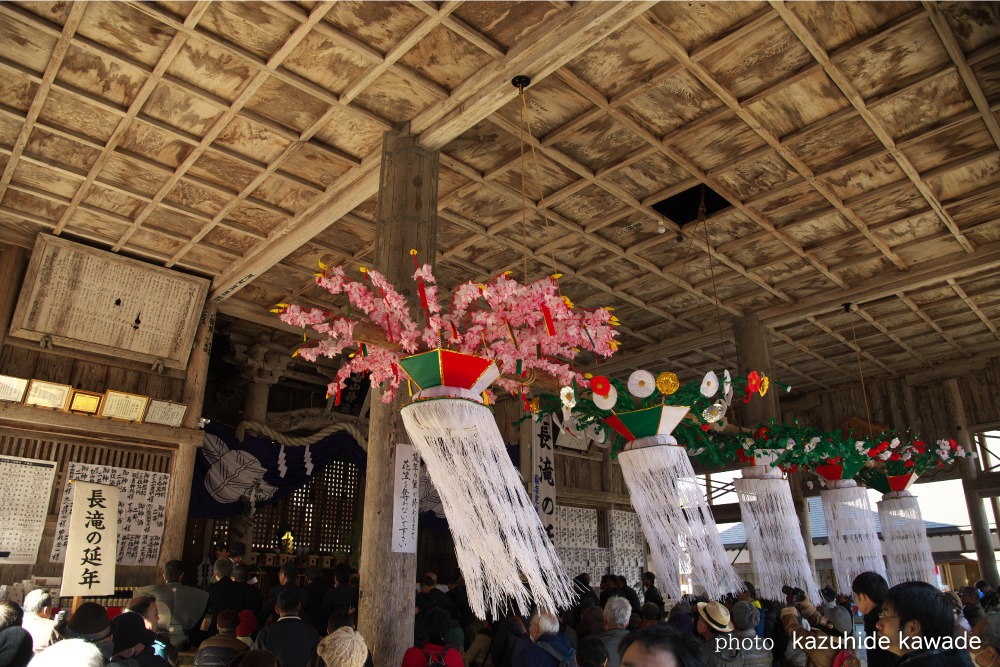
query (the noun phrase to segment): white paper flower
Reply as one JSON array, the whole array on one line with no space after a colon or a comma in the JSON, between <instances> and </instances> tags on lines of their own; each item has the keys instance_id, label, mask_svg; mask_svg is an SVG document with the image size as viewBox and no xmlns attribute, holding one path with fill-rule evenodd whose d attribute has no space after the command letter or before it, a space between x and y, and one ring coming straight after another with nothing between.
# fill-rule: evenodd
<instances>
[{"instance_id":1,"label":"white paper flower","mask_svg":"<svg viewBox=\"0 0 1000 667\"><path fill-rule=\"evenodd\" d=\"M890 457L892 453L891 451L887 449L878 455L881 460L888 460Z\"/></svg>"},{"instance_id":2,"label":"white paper flower","mask_svg":"<svg viewBox=\"0 0 1000 667\"><path fill-rule=\"evenodd\" d=\"M724 415L727 407L724 401L719 400L704 410L701 417L708 423L714 423L720 420Z\"/></svg>"},{"instance_id":3,"label":"white paper flower","mask_svg":"<svg viewBox=\"0 0 1000 667\"><path fill-rule=\"evenodd\" d=\"M792 449L795 445L796 444L793 438L788 438L786 442L786 444L785 449L788 450Z\"/></svg>"},{"instance_id":4,"label":"white paper flower","mask_svg":"<svg viewBox=\"0 0 1000 667\"><path fill-rule=\"evenodd\" d=\"M630 393L637 398L645 398L651 395L655 389L655 377L649 372L645 370L637 370L630 375L627 385Z\"/></svg>"},{"instance_id":5,"label":"white paper flower","mask_svg":"<svg viewBox=\"0 0 1000 667\"><path fill-rule=\"evenodd\" d=\"M808 441L808 442L805 446L805 451L809 452L813 451L821 442L821 437L814 437Z\"/></svg>"},{"instance_id":6,"label":"white paper flower","mask_svg":"<svg viewBox=\"0 0 1000 667\"><path fill-rule=\"evenodd\" d=\"M602 410L612 410L617 402L618 396L616 388L612 385L609 389L608 394L605 396L593 395L593 401L596 407Z\"/></svg>"},{"instance_id":7,"label":"white paper flower","mask_svg":"<svg viewBox=\"0 0 1000 667\"><path fill-rule=\"evenodd\" d=\"M723 381L724 399L727 405L731 404L733 396L733 389L731 375L729 370L724 370Z\"/></svg>"},{"instance_id":8,"label":"white paper flower","mask_svg":"<svg viewBox=\"0 0 1000 667\"><path fill-rule=\"evenodd\" d=\"M812 481L807 481L806 484L808 489L811 490L814 488L814 485Z\"/></svg>"},{"instance_id":9,"label":"white paper flower","mask_svg":"<svg viewBox=\"0 0 1000 667\"><path fill-rule=\"evenodd\" d=\"M709 371L704 377L702 381L700 390L702 395L708 398L712 397L718 392L719 386L718 377L714 371Z\"/></svg>"},{"instance_id":10,"label":"white paper flower","mask_svg":"<svg viewBox=\"0 0 1000 667\"><path fill-rule=\"evenodd\" d=\"M588 439L599 445L603 444L607 438L607 433L605 429L601 428L598 424L595 423L588 426L585 432Z\"/></svg>"},{"instance_id":11,"label":"white paper flower","mask_svg":"<svg viewBox=\"0 0 1000 667\"><path fill-rule=\"evenodd\" d=\"M563 406L567 408L572 408L576 406L575 394L573 388L568 386L566 386L561 388L560 392L560 396Z\"/></svg>"},{"instance_id":12,"label":"white paper flower","mask_svg":"<svg viewBox=\"0 0 1000 667\"><path fill-rule=\"evenodd\" d=\"M856 448L859 453L863 453L867 451L868 447L865 441L856 441L855 444Z\"/></svg>"}]
</instances>

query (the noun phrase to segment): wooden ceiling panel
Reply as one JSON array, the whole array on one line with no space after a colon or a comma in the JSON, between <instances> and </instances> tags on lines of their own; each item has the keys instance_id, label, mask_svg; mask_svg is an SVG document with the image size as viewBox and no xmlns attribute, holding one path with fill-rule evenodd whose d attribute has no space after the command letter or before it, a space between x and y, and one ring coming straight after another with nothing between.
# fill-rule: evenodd
<instances>
[{"instance_id":1,"label":"wooden ceiling panel","mask_svg":"<svg viewBox=\"0 0 1000 667\"><path fill-rule=\"evenodd\" d=\"M800 257L795 256L784 260L773 262L765 266L757 267L752 272L770 284L783 291L786 285L796 283L802 278L806 277L819 279L829 285L829 280L818 274L814 274L815 270L807 261Z\"/></svg>"},{"instance_id":2,"label":"wooden ceiling panel","mask_svg":"<svg viewBox=\"0 0 1000 667\"><path fill-rule=\"evenodd\" d=\"M683 131L675 138L671 138L670 143L683 153L704 170L708 170L724 162L736 159L745 154L765 145L764 140L733 113L728 111L710 121L698 124L697 132Z\"/></svg>"},{"instance_id":3,"label":"wooden ceiling panel","mask_svg":"<svg viewBox=\"0 0 1000 667\"><path fill-rule=\"evenodd\" d=\"M232 102L255 73L255 67L247 60L236 56L231 50L227 50L200 35L188 35L180 49L167 69L167 73L172 77L206 91L219 98Z\"/></svg>"},{"instance_id":4,"label":"wooden ceiling panel","mask_svg":"<svg viewBox=\"0 0 1000 667\"><path fill-rule=\"evenodd\" d=\"M552 210L584 227L593 221L621 208L621 201L611 193L595 185L591 185L577 193L570 196L560 201L552 207ZM615 243L624 243L625 239L620 239Z\"/></svg>"},{"instance_id":5,"label":"wooden ceiling panel","mask_svg":"<svg viewBox=\"0 0 1000 667\"><path fill-rule=\"evenodd\" d=\"M905 181L909 183L906 175L891 156L883 153L870 159L857 161L843 168L835 170L823 176L823 180L831 186L839 198L846 200L851 199L894 183Z\"/></svg>"},{"instance_id":6,"label":"wooden ceiling panel","mask_svg":"<svg viewBox=\"0 0 1000 667\"><path fill-rule=\"evenodd\" d=\"M282 67L336 94L340 95L353 83L362 77L373 64L373 60L313 29L282 63Z\"/></svg>"},{"instance_id":7,"label":"wooden ceiling panel","mask_svg":"<svg viewBox=\"0 0 1000 667\"><path fill-rule=\"evenodd\" d=\"M819 123L820 126L797 134L788 140L786 145L811 168L820 171L825 171L836 166L840 162L881 146L880 142L860 116L852 115L830 123Z\"/></svg>"},{"instance_id":8,"label":"wooden ceiling panel","mask_svg":"<svg viewBox=\"0 0 1000 667\"><path fill-rule=\"evenodd\" d=\"M174 186L164 199L181 207L203 213L212 216L216 215L228 202L232 198L222 193L184 178Z\"/></svg>"},{"instance_id":9,"label":"wooden ceiling panel","mask_svg":"<svg viewBox=\"0 0 1000 667\"><path fill-rule=\"evenodd\" d=\"M739 247L731 249L727 254L732 259L748 269L752 270L757 267L764 266L779 258L785 258L788 254L788 249L786 245L773 238L766 238L754 242L741 244ZM717 259L715 271L718 277L720 270Z\"/></svg>"},{"instance_id":10,"label":"wooden ceiling panel","mask_svg":"<svg viewBox=\"0 0 1000 667\"><path fill-rule=\"evenodd\" d=\"M723 103L687 70L679 73L656 84L631 97L620 107L622 111L659 137L667 136L672 139L672 133L699 119L706 117L712 112L722 108Z\"/></svg>"},{"instance_id":11,"label":"wooden ceiling panel","mask_svg":"<svg viewBox=\"0 0 1000 667\"><path fill-rule=\"evenodd\" d=\"M688 172L661 153L655 153L649 156L616 169L605 175L604 179L625 191L640 201L652 196L670 189L679 184L688 181L691 177Z\"/></svg>"},{"instance_id":12,"label":"wooden ceiling panel","mask_svg":"<svg viewBox=\"0 0 1000 667\"><path fill-rule=\"evenodd\" d=\"M128 125L121 138L119 148L130 153L147 158L173 170L187 158L193 149L192 143L183 139L180 135L173 134L150 123L137 120Z\"/></svg>"},{"instance_id":13,"label":"wooden ceiling panel","mask_svg":"<svg viewBox=\"0 0 1000 667\"><path fill-rule=\"evenodd\" d=\"M900 220L885 223L873 228L873 232L888 245L892 247L922 239L933 239L946 231L944 226L934 212L929 211L918 215L906 217ZM952 252L955 248L946 246Z\"/></svg>"},{"instance_id":14,"label":"wooden ceiling panel","mask_svg":"<svg viewBox=\"0 0 1000 667\"><path fill-rule=\"evenodd\" d=\"M200 27L236 45L262 59L267 59L283 44L284 40L297 26L297 22L267 2L242 2L238 3L211 3L199 22Z\"/></svg>"},{"instance_id":15,"label":"wooden ceiling panel","mask_svg":"<svg viewBox=\"0 0 1000 667\"><path fill-rule=\"evenodd\" d=\"M508 0L503 2L480 2L464 3L456 9L453 15L461 20L491 40L505 50L516 42L524 38L540 26L554 22L568 11L554 3L540 2L525 3L514 0Z\"/></svg>"},{"instance_id":16,"label":"wooden ceiling panel","mask_svg":"<svg viewBox=\"0 0 1000 667\"><path fill-rule=\"evenodd\" d=\"M283 163L282 170L312 183L321 188L327 187L347 172L350 167L341 159L337 159L328 151L322 150L319 146L308 143L303 145Z\"/></svg>"},{"instance_id":17,"label":"wooden ceiling panel","mask_svg":"<svg viewBox=\"0 0 1000 667\"><path fill-rule=\"evenodd\" d=\"M204 225L203 219L186 214L157 207L146 219L141 228L149 228L157 230L173 237L189 240L201 231Z\"/></svg>"},{"instance_id":18,"label":"wooden ceiling panel","mask_svg":"<svg viewBox=\"0 0 1000 667\"><path fill-rule=\"evenodd\" d=\"M26 155L30 155L39 159L44 162L61 166L78 173L84 173L94 164L100 151L93 147L41 127L36 126L32 132L24 149Z\"/></svg>"},{"instance_id":19,"label":"wooden ceiling panel","mask_svg":"<svg viewBox=\"0 0 1000 667\"><path fill-rule=\"evenodd\" d=\"M346 224L341 221L331 225L325 230L314 238L327 247L336 249L351 255L353 255L372 244L374 237L373 233L353 225Z\"/></svg>"},{"instance_id":20,"label":"wooden ceiling panel","mask_svg":"<svg viewBox=\"0 0 1000 667\"><path fill-rule=\"evenodd\" d=\"M163 261L181 250L184 244L183 240L144 227L137 230L130 238L123 250L128 253L132 253L145 257L154 257Z\"/></svg>"},{"instance_id":21,"label":"wooden ceiling panel","mask_svg":"<svg viewBox=\"0 0 1000 667\"><path fill-rule=\"evenodd\" d=\"M283 291L264 284L259 281L256 281L240 291L239 300L258 306L262 312L266 312L281 300L286 295Z\"/></svg>"},{"instance_id":22,"label":"wooden ceiling panel","mask_svg":"<svg viewBox=\"0 0 1000 667\"><path fill-rule=\"evenodd\" d=\"M733 42L730 48L719 49L707 54L699 60L726 89L738 98L745 99L790 76L812 62L812 57L803 45L790 31L777 14L768 14L765 20L756 24L753 30L740 39Z\"/></svg>"},{"instance_id":23,"label":"wooden ceiling panel","mask_svg":"<svg viewBox=\"0 0 1000 667\"><path fill-rule=\"evenodd\" d=\"M79 178L74 178L64 172L60 172L45 164L21 159L16 166L13 173L12 182L36 189L43 193L49 193L66 198L71 198L75 192L79 182Z\"/></svg>"},{"instance_id":24,"label":"wooden ceiling panel","mask_svg":"<svg viewBox=\"0 0 1000 667\"><path fill-rule=\"evenodd\" d=\"M630 25L614 33L566 65L569 70L590 84L607 98L611 98L648 74L672 63L673 59L649 38L643 30L634 24Z\"/></svg>"},{"instance_id":25,"label":"wooden ceiling panel","mask_svg":"<svg viewBox=\"0 0 1000 667\"><path fill-rule=\"evenodd\" d=\"M821 213L811 215L800 222L783 227L782 231L806 249L812 249L830 243L845 234L855 229L838 211L831 209L826 209Z\"/></svg>"},{"instance_id":26,"label":"wooden ceiling panel","mask_svg":"<svg viewBox=\"0 0 1000 667\"><path fill-rule=\"evenodd\" d=\"M980 118L972 118L969 122L959 123L939 132L908 142L901 147L904 153L919 171L924 172L985 150L995 148L996 144Z\"/></svg>"},{"instance_id":27,"label":"wooden ceiling panel","mask_svg":"<svg viewBox=\"0 0 1000 667\"><path fill-rule=\"evenodd\" d=\"M736 193L740 201L745 201L759 194L798 179L799 175L779 156L774 153L768 153L758 159L743 163L730 170L715 175L722 183Z\"/></svg>"},{"instance_id":28,"label":"wooden ceiling panel","mask_svg":"<svg viewBox=\"0 0 1000 667\"><path fill-rule=\"evenodd\" d=\"M527 238L527 244L530 250L540 248L553 241L555 236L568 233L560 226L555 224L550 220L547 228L542 216L533 211L526 212L525 221L526 225L522 227L519 204L501 198L496 200L502 205L501 212L495 216L498 220L517 215L516 221L495 234L498 243L506 243L522 256L525 234ZM474 215L459 214L464 218L482 226L489 227L491 223L484 223ZM547 250L539 260L549 261Z\"/></svg>"},{"instance_id":29,"label":"wooden ceiling panel","mask_svg":"<svg viewBox=\"0 0 1000 667\"><path fill-rule=\"evenodd\" d=\"M272 76L265 81L246 104L246 108L296 131L301 132L318 120L329 107L327 103L310 94L288 84Z\"/></svg>"},{"instance_id":30,"label":"wooden ceiling panel","mask_svg":"<svg viewBox=\"0 0 1000 667\"><path fill-rule=\"evenodd\" d=\"M129 218L134 218L144 205L144 201L117 190L106 187L96 182L89 190L83 201L87 205Z\"/></svg>"},{"instance_id":31,"label":"wooden ceiling panel","mask_svg":"<svg viewBox=\"0 0 1000 667\"><path fill-rule=\"evenodd\" d=\"M70 4L62 0L54 1L41 1L37 2L33 0L19 1L10 3L55 24L60 26L64 25L70 9Z\"/></svg>"},{"instance_id":32,"label":"wooden ceiling panel","mask_svg":"<svg viewBox=\"0 0 1000 667\"><path fill-rule=\"evenodd\" d=\"M940 6L941 12L945 17L963 52L967 54L988 43L995 43L998 37L998 26L1000 26L1000 7L995 3L965 2L942 2Z\"/></svg>"},{"instance_id":33,"label":"wooden ceiling panel","mask_svg":"<svg viewBox=\"0 0 1000 667\"><path fill-rule=\"evenodd\" d=\"M818 212L829 208L830 204L810 183L802 182L793 184L779 189L775 194L766 193L754 199L750 204L758 210L779 228L792 223L801 218L807 218Z\"/></svg>"},{"instance_id":34,"label":"wooden ceiling panel","mask_svg":"<svg viewBox=\"0 0 1000 667\"><path fill-rule=\"evenodd\" d=\"M448 209L465 218L487 227L503 220L521 211L520 201L482 188L452 203ZM532 235L532 229L539 228L544 229L544 223L539 216L535 225L532 221L536 216L530 214L528 219L529 239ZM519 228L516 235L520 238Z\"/></svg>"},{"instance_id":35,"label":"wooden ceiling panel","mask_svg":"<svg viewBox=\"0 0 1000 667\"><path fill-rule=\"evenodd\" d=\"M727 302L743 312L755 312L764 308L772 306L780 301L769 293L760 291L756 289L751 289L742 293L733 295L727 297Z\"/></svg>"},{"instance_id":36,"label":"wooden ceiling panel","mask_svg":"<svg viewBox=\"0 0 1000 667\"><path fill-rule=\"evenodd\" d=\"M579 178L574 172L544 155L536 155L538 169L536 170L535 160L526 149L524 176L524 187L528 198L537 202L539 198L539 190L546 199L554 193L576 182ZM522 188L522 173L520 160L515 166L497 175L495 181L506 186L510 190L521 192Z\"/></svg>"},{"instance_id":37,"label":"wooden ceiling panel","mask_svg":"<svg viewBox=\"0 0 1000 667\"><path fill-rule=\"evenodd\" d=\"M592 171L596 171L614 164L644 146L645 142L630 130L607 115L602 115L591 122L577 129L573 134L554 143L553 147Z\"/></svg>"},{"instance_id":38,"label":"wooden ceiling panel","mask_svg":"<svg viewBox=\"0 0 1000 667\"><path fill-rule=\"evenodd\" d=\"M59 34L44 30L37 20L29 15L23 15L12 7L0 9L0 14L3 18L0 22L0 43L3 47L4 57L33 72L40 73L45 70Z\"/></svg>"},{"instance_id":39,"label":"wooden ceiling panel","mask_svg":"<svg viewBox=\"0 0 1000 667\"><path fill-rule=\"evenodd\" d=\"M350 36L384 54L391 50L408 33L426 18L425 14L409 3L399 2L373 2L350 1L339 3L325 16L324 21Z\"/></svg>"},{"instance_id":40,"label":"wooden ceiling panel","mask_svg":"<svg viewBox=\"0 0 1000 667\"><path fill-rule=\"evenodd\" d=\"M857 38L866 36L885 26L890 25L898 18L919 10L920 6L917 2L855 3L834 3L796 3L790 6L794 12L806 25L828 52L855 41Z\"/></svg>"},{"instance_id":41,"label":"wooden ceiling panel","mask_svg":"<svg viewBox=\"0 0 1000 667\"><path fill-rule=\"evenodd\" d=\"M893 137L898 138L912 135L956 116L972 108L974 104L963 81L955 70L949 69L943 71L941 75L930 78L913 87L870 106L871 110Z\"/></svg>"},{"instance_id":42,"label":"wooden ceiling panel","mask_svg":"<svg viewBox=\"0 0 1000 667\"><path fill-rule=\"evenodd\" d=\"M719 248L724 245L728 247L740 247L740 240L760 232L760 226L733 206L714 214L703 223L693 222L683 225L683 235L690 235L701 246L706 240L714 248ZM701 253L708 255L702 246Z\"/></svg>"},{"instance_id":43,"label":"wooden ceiling panel","mask_svg":"<svg viewBox=\"0 0 1000 667\"><path fill-rule=\"evenodd\" d=\"M196 245L187 251L183 257L178 263L178 265L196 267L201 271L211 275L218 275L222 273L233 263L234 257L230 255L221 253L216 249L201 245Z\"/></svg>"},{"instance_id":44,"label":"wooden ceiling panel","mask_svg":"<svg viewBox=\"0 0 1000 667\"><path fill-rule=\"evenodd\" d=\"M854 200L850 200L846 203L860 218L870 225L876 224L927 211L927 202L910 181L901 181L898 183L886 188L878 193L877 197L860 196Z\"/></svg>"},{"instance_id":45,"label":"wooden ceiling panel","mask_svg":"<svg viewBox=\"0 0 1000 667\"><path fill-rule=\"evenodd\" d=\"M1000 49L994 45L984 47L982 56L969 63L975 77L987 100L995 100L1000 93Z\"/></svg>"},{"instance_id":46,"label":"wooden ceiling panel","mask_svg":"<svg viewBox=\"0 0 1000 667\"><path fill-rule=\"evenodd\" d=\"M467 78L490 62L490 56L468 41L445 27L439 26L432 30L409 51L400 58L399 62L419 73L448 90L452 90Z\"/></svg>"},{"instance_id":47,"label":"wooden ceiling panel","mask_svg":"<svg viewBox=\"0 0 1000 667\"><path fill-rule=\"evenodd\" d=\"M237 115L229 122L216 139L214 143L261 163L269 163L279 156L292 141L290 137L262 123L242 115Z\"/></svg>"},{"instance_id":48,"label":"wooden ceiling panel","mask_svg":"<svg viewBox=\"0 0 1000 667\"><path fill-rule=\"evenodd\" d=\"M114 58L71 44L56 77L58 82L89 93L97 98L121 107L127 106L134 98L147 77L147 73L144 69L130 64L122 59Z\"/></svg>"},{"instance_id":49,"label":"wooden ceiling panel","mask_svg":"<svg viewBox=\"0 0 1000 667\"><path fill-rule=\"evenodd\" d=\"M251 250L259 240L255 237L249 236L228 228L220 226L216 226L209 231L202 239L205 244L219 248L229 252L236 256L242 256Z\"/></svg>"},{"instance_id":50,"label":"wooden ceiling panel","mask_svg":"<svg viewBox=\"0 0 1000 667\"><path fill-rule=\"evenodd\" d=\"M330 121L316 133L315 138L330 146L334 147L346 154L358 159L362 159L381 147L384 131L388 126L382 126L366 115L349 108L335 108L329 111Z\"/></svg>"},{"instance_id":51,"label":"wooden ceiling panel","mask_svg":"<svg viewBox=\"0 0 1000 667\"><path fill-rule=\"evenodd\" d=\"M961 250L961 246L948 234L935 234L924 238L916 239L902 243L893 247L894 252L900 256L904 261L911 265L917 264L950 255Z\"/></svg>"},{"instance_id":52,"label":"wooden ceiling panel","mask_svg":"<svg viewBox=\"0 0 1000 667\"><path fill-rule=\"evenodd\" d=\"M780 138L785 137L823 119L833 115L849 106L849 102L825 72L821 70L816 70L800 76L790 77L788 81L775 86L748 100L745 106L767 129Z\"/></svg>"},{"instance_id":53,"label":"wooden ceiling panel","mask_svg":"<svg viewBox=\"0 0 1000 667\"><path fill-rule=\"evenodd\" d=\"M395 123L409 120L428 107L442 98L440 91L433 91L391 71L387 71L355 98L354 103L374 114Z\"/></svg>"},{"instance_id":54,"label":"wooden ceiling panel","mask_svg":"<svg viewBox=\"0 0 1000 667\"><path fill-rule=\"evenodd\" d=\"M483 174L493 171L502 165L510 164L519 158L520 152L518 140L491 122L485 121L475 125L442 148L442 153L452 157L464 164L469 166Z\"/></svg>"},{"instance_id":55,"label":"wooden ceiling panel","mask_svg":"<svg viewBox=\"0 0 1000 667\"><path fill-rule=\"evenodd\" d=\"M57 221L65 210L66 199L51 195L42 196L43 190L37 195L35 191L36 186L32 185L31 189L16 187L7 188L3 201L3 205L13 210L27 214L31 214L48 221ZM22 174L19 181L23 182L29 180Z\"/></svg>"},{"instance_id":56,"label":"wooden ceiling panel","mask_svg":"<svg viewBox=\"0 0 1000 667\"><path fill-rule=\"evenodd\" d=\"M247 227L265 236L288 218L273 210L257 203L244 200L229 211L226 219L239 225Z\"/></svg>"},{"instance_id":57,"label":"wooden ceiling panel","mask_svg":"<svg viewBox=\"0 0 1000 667\"><path fill-rule=\"evenodd\" d=\"M711 3L693 3L689 4L659 3L650 10L649 14L666 27L691 52L698 46L726 35L752 17L768 10L765 2L713 2Z\"/></svg>"},{"instance_id":58,"label":"wooden ceiling panel","mask_svg":"<svg viewBox=\"0 0 1000 667\"><path fill-rule=\"evenodd\" d=\"M1000 181L1000 153L993 153L980 159L976 159L971 162L955 168L950 168L930 174L926 174L924 178L942 202L958 199L969 193L989 185L997 185Z\"/></svg>"},{"instance_id":59,"label":"wooden ceiling panel","mask_svg":"<svg viewBox=\"0 0 1000 667\"><path fill-rule=\"evenodd\" d=\"M96 2L87 4L87 10L77 30L77 34L88 38L97 43L123 54L150 67L156 63L173 36L174 32L159 21L123 3L109 2Z\"/></svg>"},{"instance_id":60,"label":"wooden ceiling panel","mask_svg":"<svg viewBox=\"0 0 1000 667\"><path fill-rule=\"evenodd\" d=\"M974 244L980 245L994 242L1000 239L1000 220L993 220L993 221L979 225L964 232ZM1000 209L1000 204L997 204L993 211Z\"/></svg>"},{"instance_id":61,"label":"wooden ceiling panel","mask_svg":"<svg viewBox=\"0 0 1000 667\"><path fill-rule=\"evenodd\" d=\"M224 106L168 81L161 80L152 93L143 108L145 115L170 127L175 128L193 136L202 137L224 112Z\"/></svg>"},{"instance_id":62,"label":"wooden ceiling panel","mask_svg":"<svg viewBox=\"0 0 1000 667\"><path fill-rule=\"evenodd\" d=\"M205 180L218 186L234 195L246 186L261 173L261 169L246 162L234 159L218 152L204 152L188 170L188 174Z\"/></svg>"},{"instance_id":63,"label":"wooden ceiling panel","mask_svg":"<svg viewBox=\"0 0 1000 667\"><path fill-rule=\"evenodd\" d=\"M253 195L262 201L271 204L289 212L296 213L307 207L318 194L315 189L305 187L296 182L277 174L273 174L266 179L254 190Z\"/></svg>"},{"instance_id":64,"label":"wooden ceiling panel","mask_svg":"<svg viewBox=\"0 0 1000 667\"><path fill-rule=\"evenodd\" d=\"M82 97L54 86L49 92L38 119L57 127L103 142L107 141L118 124L118 118L106 112L102 108ZM0 102L17 109L16 101L26 94L25 99L29 102L33 98L35 86L31 84L29 89L19 83L16 90L10 92L17 94L17 98L8 94L9 81L6 75L0 75Z\"/></svg>"},{"instance_id":65,"label":"wooden ceiling panel","mask_svg":"<svg viewBox=\"0 0 1000 667\"><path fill-rule=\"evenodd\" d=\"M127 229L127 223L84 209L78 208L64 231L69 237L76 236L108 245L115 244Z\"/></svg>"},{"instance_id":66,"label":"wooden ceiling panel","mask_svg":"<svg viewBox=\"0 0 1000 667\"><path fill-rule=\"evenodd\" d=\"M835 55L832 60L841 68L865 99L901 88L900 82L910 81L934 71L950 63L950 59L928 18L924 17L905 24L896 30L888 31L868 42Z\"/></svg>"},{"instance_id":67,"label":"wooden ceiling panel","mask_svg":"<svg viewBox=\"0 0 1000 667\"><path fill-rule=\"evenodd\" d=\"M520 127L527 133L529 120L532 137L540 139L544 138L571 120L578 117L592 108L592 104L567 86L558 76L552 76L532 83L526 91L523 99L519 95L503 106L495 113L513 126ZM522 112L525 118L522 122Z\"/></svg>"}]
</instances>

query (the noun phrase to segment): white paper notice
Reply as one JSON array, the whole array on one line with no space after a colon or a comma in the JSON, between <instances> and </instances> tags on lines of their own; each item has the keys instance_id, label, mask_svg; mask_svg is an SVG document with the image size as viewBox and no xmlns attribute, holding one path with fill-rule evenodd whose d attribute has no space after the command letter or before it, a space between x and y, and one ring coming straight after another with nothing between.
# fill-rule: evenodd
<instances>
[{"instance_id":1,"label":"white paper notice","mask_svg":"<svg viewBox=\"0 0 1000 667\"><path fill-rule=\"evenodd\" d=\"M0 479L4 480L0 487L0 551L9 551L10 555L2 560L2 564L35 564L44 526L57 464L52 461L48 461L6 456L1 456L0 461Z\"/></svg>"},{"instance_id":2,"label":"white paper notice","mask_svg":"<svg viewBox=\"0 0 1000 667\"><path fill-rule=\"evenodd\" d=\"M416 553L417 545L417 527L419 500L419 484L420 470L419 457L411 444L396 444L394 487L392 551L400 553Z\"/></svg>"},{"instance_id":3,"label":"white paper notice","mask_svg":"<svg viewBox=\"0 0 1000 667\"><path fill-rule=\"evenodd\" d=\"M77 481L70 484L74 489L68 541L62 579L60 595L64 597L113 595L115 586L115 568L118 522L119 491L116 487Z\"/></svg>"}]
</instances>

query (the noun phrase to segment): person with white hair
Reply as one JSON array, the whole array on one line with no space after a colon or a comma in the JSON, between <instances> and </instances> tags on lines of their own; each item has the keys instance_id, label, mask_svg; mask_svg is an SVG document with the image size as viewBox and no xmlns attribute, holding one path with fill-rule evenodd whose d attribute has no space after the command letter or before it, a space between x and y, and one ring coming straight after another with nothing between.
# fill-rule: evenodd
<instances>
[{"instance_id":1,"label":"person with white hair","mask_svg":"<svg viewBox=\"0 0 1000 667\"><path fill-rule=\"evenodd\" d=\"M64 639L46 648L35 656L29 663L29 667L65 667L69 665L76 667L103 667L104 661L101 650L93 643L80 639Z\"/></svg>"},{"instance_id":2,"label":"person with white hair","mask_svg":"<svg viewBox=\"0 0 1000 667\"><path fill-rule=\"evenodd\" d=\"M557 616L551 612L536 610L531 617L527 631L527 636L523 638L514 651L511 663L512 667L555 667L568 658L572 657L574 650L565 636L559 632L560 625ZM627 604L627 600L622 600Z\"/></svg>"},{"instance_id":3,"label":"person with white hair","mask_svg":"<svg viewBox=\"0 0 1000 667\"><path fill-rule=\"evenodd\" d=\"M627 628L631 617L632 611L631 603L627 599L620 597L609 597L604 608L605 631L599 635L608 652L608 660L607 667L619 667L621 659L620 646L621 642L629 633Z\"/></svg>"},{"instance_id":4,"label":"person with white hair","mask_svg":"<svg viewBox=\"0 0 1000 667\"><path fill-rule=\"evenodd\" d=\"M970 644L969 654L975 667L994 667L1000 665L1000 612L988 612L973 629L972 636L980 639L978 648L973 649Z\"/></svg>"},{"instance_id":5,"label":"person with white hair","mask_svg":"<svg viewBox=\"0 0 1000 667\"><path fill-rule=\"evenodd\" d=\"M317 650L318 660L317 664L323 667L364 667L368 659L369 653L364 638L350 626L343 626L336 629L321 640Z\"/></svg>"},{"instance_id":6,"label":"person with white hair","mask_svg":"<svg viewBox=\"0 0 1000 667\"><path fill-rule=\"evenodd\" d=\"M34 589L26 594L23 607L24 611L22 622L22 627L32 636L34 654L40 653L50 642L55 623L51 618L51 597L45 589Z\"/></svg>"}]
</instances>

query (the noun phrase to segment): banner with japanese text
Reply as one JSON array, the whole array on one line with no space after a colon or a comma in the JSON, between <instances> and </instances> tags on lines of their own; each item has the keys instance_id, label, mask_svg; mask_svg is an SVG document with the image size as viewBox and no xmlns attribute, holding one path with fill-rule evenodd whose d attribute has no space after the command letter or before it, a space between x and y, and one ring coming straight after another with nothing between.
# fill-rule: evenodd
<instances>
[{"instance_id":1,"label":"banner with japanese text","mask_svg":"<svg viewBox=\"0 0 1000 667\"><path fill-rule=\"evenodd\" d=\"M118 528L119 489L111 486L79 481L71 481L73 499L70 519L60 595L65 597L82 596L102 596L114 594Z\"/></svg>"},{"instance_id":2,"label":"banner with japanese text","mask_svg":"<svg viewBox=\"0 0 1000 667\"><path fill-rule=\"evenodd\" d=\"M554 540L556 524L556 489L554 467L555 459L554 448L555 436L552 415L544 415L532 421L532 499L536 510L549 537Z\"/></svg>"},{"instance_id":3,"label":"banner with japanese text","mask_svg":"<svg viewBox=\"0 0 1000 667\"><path fill-rule=\"evenodd\" d=\"M392 551L399 553L416 553L417 545L417 527L419 503L420 465L419 456L411 444L396 444L394 485Z\"/></svg>"}]
</instances>

